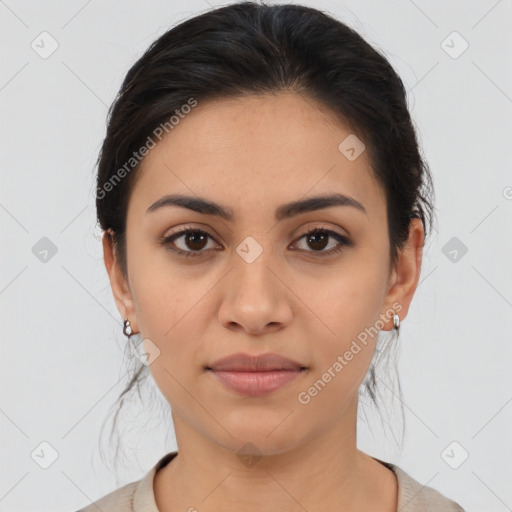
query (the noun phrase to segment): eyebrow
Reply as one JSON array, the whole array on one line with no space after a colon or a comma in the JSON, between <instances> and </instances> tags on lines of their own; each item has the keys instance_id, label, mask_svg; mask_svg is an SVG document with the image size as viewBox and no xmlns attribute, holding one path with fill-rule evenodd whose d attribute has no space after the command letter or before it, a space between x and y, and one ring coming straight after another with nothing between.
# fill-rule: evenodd
<instances>
[{"instance_id":1,"label":"eyebrow","mask_svg":"<svg viewBox=\"0 0 512 512\"><path fill-rule=\"evenodd\" d=\"M340 193L327 195L320 195L287 203L278 207L275 212L275 220L278 221L290 218L300 214L335 206L343 206L353 208L367 214L364 205L354 198ZM206 215L214 215L229 221L233 221L234 217L233 211L229 208L197 196L189 196L178 194L170 194L162 197L155 202L146 210L146 214L154 212L160 209L172 206L176 206L188 209Z\"/></svg>"}]
</instances>

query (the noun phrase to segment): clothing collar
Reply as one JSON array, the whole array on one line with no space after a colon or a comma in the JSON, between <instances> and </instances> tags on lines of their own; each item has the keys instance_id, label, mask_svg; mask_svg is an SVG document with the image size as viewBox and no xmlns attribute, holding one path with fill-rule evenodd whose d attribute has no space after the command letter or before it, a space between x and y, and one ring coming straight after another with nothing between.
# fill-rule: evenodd
<instances>
[{"instance_id":1,"label":"clothing collar","mask_svg":"<svg viewBox=\"0 0 512 512\"><path fill-rule=\"evenodd\" d=\"M411 477L399 467L391 463L386 462L372 456L373 459L382 464L392 471L396 476L398 484L398 499L397 510L404 512L408 510L414 510L414 512L422 512L427 510L421 503L421 497L412 505L412 501L418 496L425 487ZM156 472L166 466L178 453L177 450L166 454L153 466L138 483L134 491L133 500L133 512L159 512L155 500L153 484Z\"/></svg>"}]
</instances>

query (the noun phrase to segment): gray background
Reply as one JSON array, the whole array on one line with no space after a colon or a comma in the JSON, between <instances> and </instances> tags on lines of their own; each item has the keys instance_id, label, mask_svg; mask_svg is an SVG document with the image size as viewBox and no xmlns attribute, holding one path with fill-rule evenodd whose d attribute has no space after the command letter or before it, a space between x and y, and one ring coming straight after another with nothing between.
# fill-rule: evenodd
<instances>
[{"instance_id":1,"label":"gray background","mask_svg":"<svg viewBox=\"0 0 512 512\"><path fill-rule=\"evenodd\" d=\"M100 425L125 383L122 327L103 264L99 233L95 225L94 164L104 134L106 113L128 69L155 38L182 19L220 4L213 1L37 1L0 0L1 74L0 80L2 181L0 195L1 245L1 445L0 510L76 510L124 483L140 478L163 454L175 448L171 424L155 408L138 409L124 421L136 434L127 434L129 458L117 481L97 456ZM409 103L424 152L434 174L438 225L427 246L420 283L409 315L402 325L399 367L407 425L404 449L400 451L375 414L367 414L371 430L361 420L358 443L361 450L399 465L422 483L436 488L471 511L512 511L512 444L510 437L512 422L511 342L512 322L512 190L511 153L512 75L510 66L512 1L376 1L302 2L329 12L358 30L370 43L383 50L408 87ZM50 56L40 54L51 50L52 39L59 46Z\"/></svg>"}]
</instances>

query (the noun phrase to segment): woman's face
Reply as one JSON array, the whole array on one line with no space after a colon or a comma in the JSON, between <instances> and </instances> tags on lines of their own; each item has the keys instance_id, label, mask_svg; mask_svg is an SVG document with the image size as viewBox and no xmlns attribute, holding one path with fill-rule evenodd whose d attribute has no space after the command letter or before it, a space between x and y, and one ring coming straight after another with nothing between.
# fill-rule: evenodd
<instances>
[{"instance_id":1,"label":"woman's face","mask_svg":"<svg viewBox=\"0 0 512 512\"><path fill-rule=\"evenodd\" d=\"M130 320L134 332L140 332L150 356L150 372L171 406L175 423L235 451L250 441L262 453L279 453L306 442L339 425L345 409L357 399L357 392L372 359L378 329L391 330L393 308L403 321L417 282L421 260L415 252L404 254L400 268L391 268L385 196L381 187L372 177L367 153L349 137L352 133L319 104L293 93L198 103L144 159L129 204L127 216L127 249L128 281L123 280L117 265L112 266L111 246L104 237L105 258L119 311ZM250 397L227 388L207 367L220 358L239 352L249 354L276 353L296 361L307 368L286 385L263 396ZM231 213L230 218L173 205L150 207L170 194L206 200ZM283 206L331 194L342 194L361 204L360 208L347 204L309 210ZM161 240L186 229L201 230L208 234L182 235L163 244ZM334 232L314 237L303 236L317 227Z\"/></svg>"}]
</instances>

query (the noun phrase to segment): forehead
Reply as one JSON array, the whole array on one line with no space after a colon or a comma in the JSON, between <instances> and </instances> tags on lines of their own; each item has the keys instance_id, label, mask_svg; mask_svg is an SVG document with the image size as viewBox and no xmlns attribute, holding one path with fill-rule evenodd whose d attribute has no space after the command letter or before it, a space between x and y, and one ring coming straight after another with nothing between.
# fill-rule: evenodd
<instances>
[{"instance_id":1,"label":"forehead","mask_svg":"<svg viewBox=\"0 0 512 512\"><path fill-rule=\"evenodd\" d=\"M385 206L383 192L371 173L368 153L364 151L354 160L349 160L338 147L346 138L353 135L350 129L325 106L295 93L257 95L200 102L147 154L141 164L130 208L146 208L163 195L175 192L191 195L198 195L229 206L235 213L269 207L309 195L337 192L349 195L363 203L368 210Z\"/></svg>"}]
</instances>

